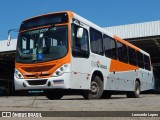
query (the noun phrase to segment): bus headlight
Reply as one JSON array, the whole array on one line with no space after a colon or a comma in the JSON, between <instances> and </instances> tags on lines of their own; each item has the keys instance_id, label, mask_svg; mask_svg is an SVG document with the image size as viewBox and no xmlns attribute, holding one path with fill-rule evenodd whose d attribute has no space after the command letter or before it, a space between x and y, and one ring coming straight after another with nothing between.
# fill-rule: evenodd
<instances>
[{"instance_id":1,"label":"bus headlight","mask_svg":"<svg viewBox=\"0 0 160 120\"><path fill-rule=\"evenodd\" d=\"M63 65L56 70L53 74L52 76L55 77L63 75L66 71L69 66L68 64L65 64Z\"/></svg>"},{"instance_id":2,"label":"bus headlight","mask_svg":"<svg viewBox=\"0 0 160 120\"><path fill-rule=\"evenodd\" d=\"M16 76L16 78L20 79L24 78L22 74L16 69L15 68L14 76Z\"/></svg>"}]
</instances>

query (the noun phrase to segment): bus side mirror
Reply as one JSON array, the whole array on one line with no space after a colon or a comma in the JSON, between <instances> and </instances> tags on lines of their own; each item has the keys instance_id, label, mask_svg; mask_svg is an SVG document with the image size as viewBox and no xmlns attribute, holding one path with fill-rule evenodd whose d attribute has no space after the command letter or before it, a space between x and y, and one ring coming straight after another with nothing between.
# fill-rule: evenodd
<instances>
[{"instance_id":1,"label":"bus side mirror","mask_svg":"<svg viewBox=\"0 0 160 120\"><path fill-rule=\"evenodd\" d=\"M77 38L82 38L83 34L83 28L78 28L77 33Z\"/></svg>"},{"instance_id":2,"label":"bus side mirror","mask_svg":"<svg viewBox=\"0 0 160 120\"><path fill-rule=\"evenodd\" d=\"M10 33L11 31L18 32L18 29L12 29L8 30L8 37L7 46L10 46L11 37Z\"/></svg>"},{"instance_id":3,"label":"bus side mirror","mask_svg":"<svg viewBox=\"0 0 160 120\"><path fill-rule=\"evenodd\" d=\"M8 36L7 46L10 46L11 36L9 33Z\"/></svg>"}]
</instances>

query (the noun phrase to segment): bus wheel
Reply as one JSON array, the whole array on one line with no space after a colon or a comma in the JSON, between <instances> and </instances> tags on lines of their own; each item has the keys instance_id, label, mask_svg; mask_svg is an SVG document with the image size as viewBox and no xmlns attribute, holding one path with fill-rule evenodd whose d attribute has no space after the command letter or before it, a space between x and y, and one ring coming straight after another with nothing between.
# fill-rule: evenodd
<instances>
[{"instance_id":1,"label":"bus wheel","mask_svg":"<svg viewBox=\"0 0 160 120\"><path fill-rule=\"evenodd\" d=\"M110 99L112 95L110 92L108 92L104 91L100 99Z\"/></svg>"},{"instance_id":2,"label":"bus wheel","mask_svg":"<svg viewBox=\"0 0 160 120\"><path fill-rule=\"evenodd\" d=\"M98 76L94 76L91 82L91 87L89 91L84 91L83 96L85 99L99 99L101 96L103 92L103 83L100 77Z\"/></svg>"},{"instance_id":3,"label":"bus wheel","mask_svg":"<svg viewBox=\"0 0 160 120\"><path fill-rule=\"evenodd\" d=\"M63 91L61 90L45 90L45 96L50 100L57 100L62 98L63 96Z\"/></svg>"},{"instance_id":4,"label":"bus wheel","mask_svg":"<svg viewBox=\"0 0 160 120\"><path fill-rule=\"evenodd\" d=\"M130 92L127 92L127 97L130 98L139 98L140 94L140 83L137 81L135 81L135 87L134 91Z\"/></svg>"}]
</instances>

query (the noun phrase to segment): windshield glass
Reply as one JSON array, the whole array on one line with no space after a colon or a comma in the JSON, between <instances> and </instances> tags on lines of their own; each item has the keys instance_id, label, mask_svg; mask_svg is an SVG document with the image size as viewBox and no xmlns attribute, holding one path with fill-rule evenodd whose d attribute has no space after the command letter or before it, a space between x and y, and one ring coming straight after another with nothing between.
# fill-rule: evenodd
<instances>
[{"instance_id":1,"label":"windshield glass","mask_svg":"<svg viewBox=\"0 0 160 120\"><path fill-rule=\"evenodd\" d=\"M52 26L48 28L38 29L34 30L25 32L19 34L18 41L16 59L16 61L22 63L31 63L48 61L55 60L64 57L67 53L68 49L67 44L68 33L67 30L67 26Z\"/></svg>"}]
</instances>

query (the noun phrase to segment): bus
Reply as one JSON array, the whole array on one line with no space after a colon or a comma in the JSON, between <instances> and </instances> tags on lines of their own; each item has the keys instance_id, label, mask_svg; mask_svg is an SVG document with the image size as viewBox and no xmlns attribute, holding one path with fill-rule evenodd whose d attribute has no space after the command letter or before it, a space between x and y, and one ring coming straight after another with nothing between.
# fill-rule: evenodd
<instances>
[{"instance_id":1,"label":"bus","mask_svg":"<svg viewBox=\"0 0 160 120\"><path fill-rule=\"evenodd\" d=\"M19 33L17 43L15 65L14 82L16 91L29 90L43 90L47 98L51 100L60 99L65 95L67 91L73 92L76 91L86 99L91 99L110 98L113 91L119 92L124 91L128 98L137 98L140 96L140 92L146 90L153 89L153 78L151 66L150 55L144 51L128 42L110 33L86 19L71 11L64 11L62 12L58 12L45 14L27 19L22 22L19 29Z\"/></svg>"}]
</instances>

